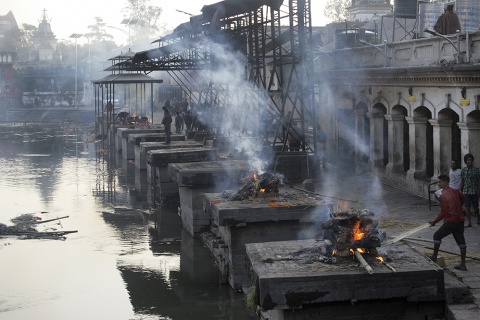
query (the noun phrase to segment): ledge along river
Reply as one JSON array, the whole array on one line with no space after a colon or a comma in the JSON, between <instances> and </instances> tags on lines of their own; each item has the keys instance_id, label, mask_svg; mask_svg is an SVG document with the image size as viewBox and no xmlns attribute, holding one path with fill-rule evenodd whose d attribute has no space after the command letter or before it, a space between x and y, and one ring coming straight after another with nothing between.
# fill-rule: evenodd
<instances>
[{"instance_id":1,"label":"ledge along river","mask_svg":"<svg viewBox=\"0 0 480 320\"><path fill-rule=\"evenodd\" d=\"M219 274L207 249L203 247L200 240L192 238L182 227L176 208L152 208L147 198L146 173L135 169L134 163L123 160L121 155L102 147L91 132L93 128L78 128L69 124L50 128L32 127L0 127L0 196L1 200L0 223L12 226L11 219L27 214L46 220L69 216L63 219L37 225L37 231L79 231L66 235L66 240L38 239L22 239L18 237L0 237L0 320L46 319L77 320L163 319L183 320L198 319L255 319L254 314L246 309L243 295L220 283Z\"/></svg>"}]
</instances>

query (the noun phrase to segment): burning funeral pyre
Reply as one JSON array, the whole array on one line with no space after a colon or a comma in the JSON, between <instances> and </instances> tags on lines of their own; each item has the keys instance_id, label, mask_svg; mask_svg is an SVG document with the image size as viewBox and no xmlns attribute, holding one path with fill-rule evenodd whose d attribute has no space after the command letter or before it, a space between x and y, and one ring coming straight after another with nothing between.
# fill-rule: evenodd
<instances>
[{"instance_id":1,"label":"burning funeral pyre","mask_svg":"<svg viewBox=\"0 0 480 320\"><path fill-rule=\"evenodd\" d=\"M365 253L374 256L378 255L377 248L381 246L381 242L386 238L386 232L377 229L378 221L374 219L374 213L368 209L360 210L352 210L333 213L332 218L323 224L324 238L325 245L322 249L322 253L319 259L324 262L337 263L339 258L354 255L363 264L365 263L360 253ZM365 269L369 270L368 266L364 265ZM378 257L381 262L383 262L381 257Z\"/></svg>"},{"instance_id":2,"label":"burning funeral pyre","mask_svg":"<svg viewBox=\"0 0 480 320\"><path fill-rule=\"evenodd\" d=\"M244 182L239 190L235 192L230 191L232 190L227 190L222 193L222 197L232 201L236 201L245 200L253 197L262 198L273 197L278 196L279 191L279 187L283 186L282 182L283 176L279 174L274 174L266 172L262 174L258 174L254 172L245 177Z\"/></svg>"}]
</instances>

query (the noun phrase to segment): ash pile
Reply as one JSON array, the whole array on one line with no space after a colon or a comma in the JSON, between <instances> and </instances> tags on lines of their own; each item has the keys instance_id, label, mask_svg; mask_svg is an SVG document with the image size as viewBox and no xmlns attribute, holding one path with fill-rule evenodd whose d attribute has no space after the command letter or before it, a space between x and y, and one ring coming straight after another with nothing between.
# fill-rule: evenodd
<instances>
[{"instance_id":1,"label":"ash pile","mask_svg":"<svg viewBox=\"0 0 480 320\"><path fill-rule=\"evenodd\" d=\"M221 197L231 201L238 201L247 200L253 198L262 198L275 197L279 195L279 188L283 186L283 175L278 174L274 174L266 172L262 174L258 174L255 172L248 175L244 178L241 186L238 191L226 190L222 193Z\"/></svg>"},{"instance_id":2,"label":"ash pile","mask_svg":"<svg viewBox=\"0 0 480 320\"><path fill-rule=\"evenodd\" d=\"M378 229L378 221L374 219L374 213L367 209L359 210L351 209L347 211L336 212L330 215L333 217L322 225L323 231L323 244L321 248L321 254L319 260L328 263L340 263L342 258L351 257L356 251L373 256L377 256L378 252L377 248L381 247L381 243L386 237L386 232Z\"/></svg>"}]
</instances>

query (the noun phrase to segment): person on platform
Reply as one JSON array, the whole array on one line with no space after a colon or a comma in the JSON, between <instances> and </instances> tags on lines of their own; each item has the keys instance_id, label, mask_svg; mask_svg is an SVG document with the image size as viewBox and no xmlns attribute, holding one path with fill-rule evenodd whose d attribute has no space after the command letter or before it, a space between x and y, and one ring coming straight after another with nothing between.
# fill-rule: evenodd
<instances>
[{"instance_id":1,"label":"person on platform","mask_svg":"<svg viewBox=\"0 0 480 320\"><path fill-rule=\"evenodd\" d=\"M164 125L166 137L165 144L170 144L171 136L171 130L172 116L170 111L168 108L164 106L162 109L164 111L164 115L161 122Z\"/></svg>"},{"instance_id":2,"label":"person on platform","mask_svg":"<svg viewBox=\"0 0 480 320\"><path fill-rule=\"evenodd\" d=\"M434 30L438 33L444 35L455 34L461 32L461 26L458 15L454 11L454 4L449 4L446 8L444 13L438 18L436 23L434 26Z\"/></svg>"},{"instance_id":3,"label":"person on platform","mask_svg":"<svg viewBox=\"0 0 480 320\"><path fill-rule=\"evenodd\" d=\"M458 190L450 187L449 184L450 180L448 175L444 174L438 176L438 184L442 191L439 197L440 205L440 213L433 221L429 221L429 225L433 226L442 219L445 221L442 225L433 235L434 245L434 250L430 260L436 262L442 239L451 234L452 234L456 242L460 249L460 255L461 259L460 264L454 267L454 269L465 271L467 270L465 261L466 255L466 243L464 235L464 215L462 211L462 206L465 200L465 196Z\"/></svg>"}]
</instances>

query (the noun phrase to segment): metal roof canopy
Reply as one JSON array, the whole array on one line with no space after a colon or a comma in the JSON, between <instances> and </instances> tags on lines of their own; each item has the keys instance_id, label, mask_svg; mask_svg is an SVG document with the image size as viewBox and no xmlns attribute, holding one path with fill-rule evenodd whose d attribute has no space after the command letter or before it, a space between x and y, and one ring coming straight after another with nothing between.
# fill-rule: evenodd
<instances>
[{"instance_id":1,"label":"metal roof canopy","mask_svg":"<svg viewBox=\"0 0 480 320\"><path fill-rule=\"evenodd\" d=\"M163 80L159 79L155 79L147 75L140 73L123 73L119 74L112 74L98 80L91 81L94 85L109 84L125 84L146 83L163 83Z\"/></svg>"}]
</instances>

